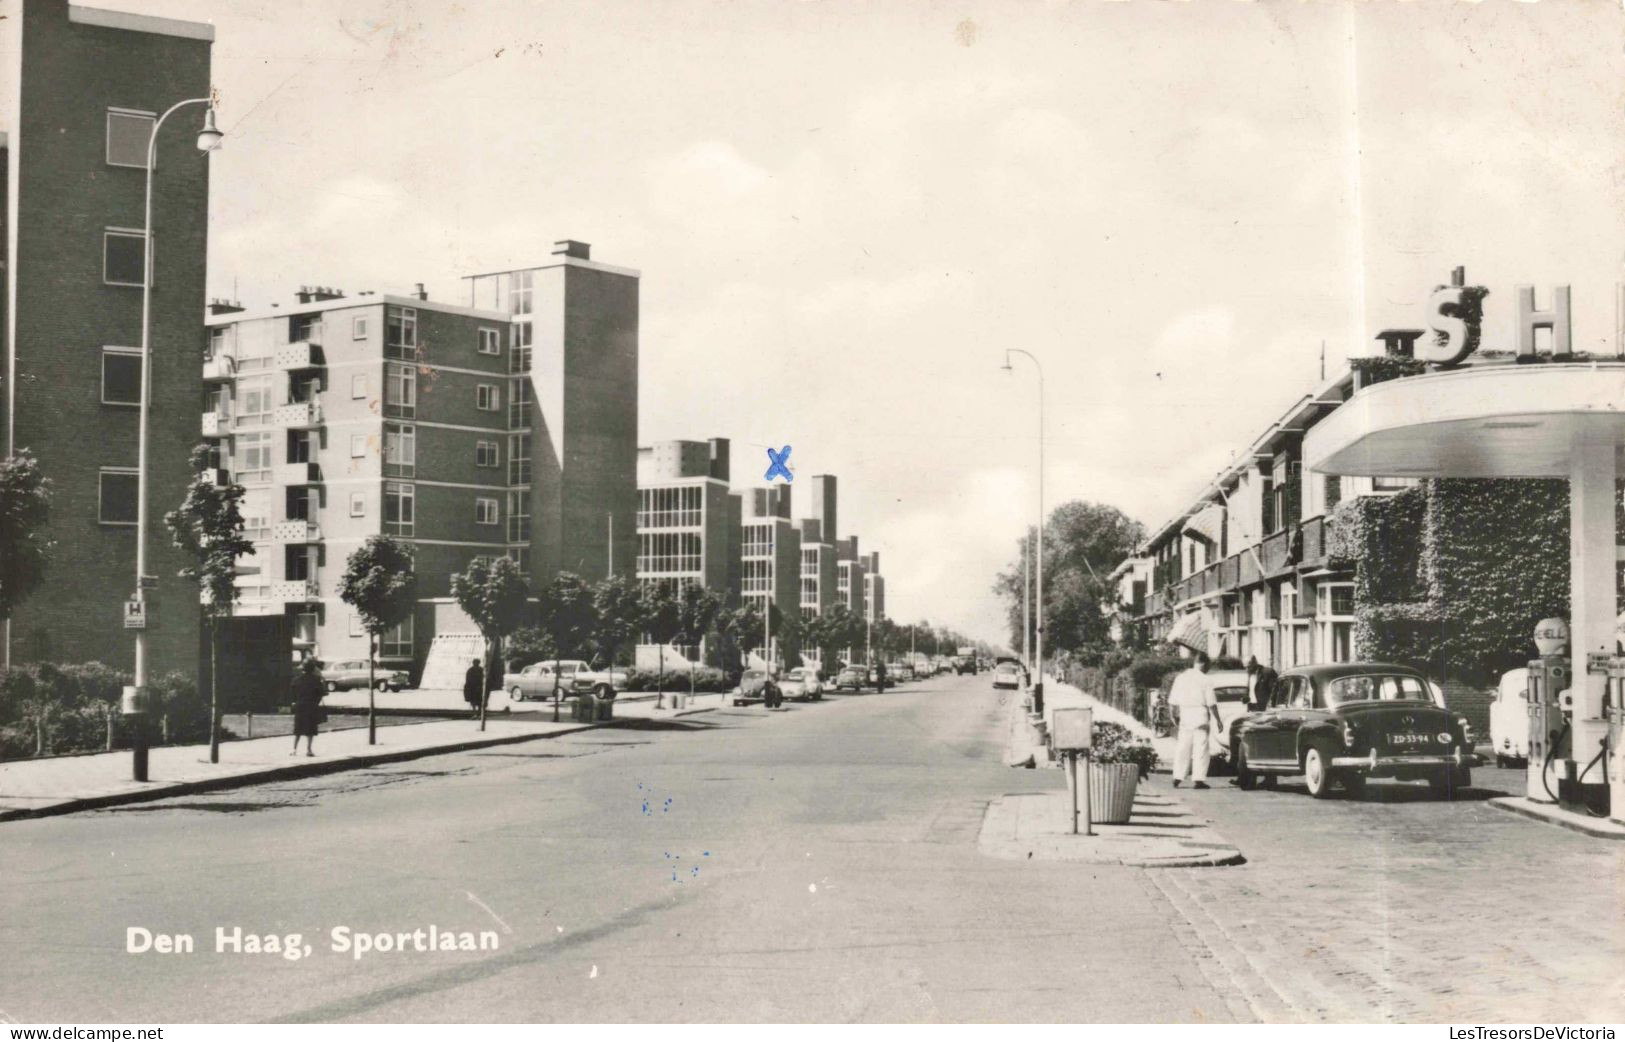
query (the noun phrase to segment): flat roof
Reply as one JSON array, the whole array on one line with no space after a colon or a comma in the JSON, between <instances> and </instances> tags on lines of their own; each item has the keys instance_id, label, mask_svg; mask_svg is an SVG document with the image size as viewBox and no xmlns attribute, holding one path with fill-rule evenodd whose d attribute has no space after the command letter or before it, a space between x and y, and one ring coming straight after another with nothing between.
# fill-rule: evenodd
<instances>
[{"instance_id":1,"label":"flat roof","mask_svg":"<svg viewBox=\"0 0 1625 1042\"><path fill-rule=\"evenodd\" d=\"M543 264L524 266L516 266L462 276L466 280L519 271L532 271L564 266L572 266L635 278L641 278L641 272L636 269L606 264L588 259L561 255L556 255L552 260Z\"/></svg>"},{"instance_id":2,"label":"flat roof","mask_svg":"<svg viewBox=\"0 0 1625 1042\"><path fill-rule=\"evenodd\" d=\"M213 42L215 38L215 30L212 24L120 11L109 10L70 3L68 8L69 22L121 30L171 36Z\"/></svg>"},{"instance_id":3,"label":"flat roof","mask_svg":"<svg viewBox=\"0 0 1625 1042\"><path fill-rule=\"evenodd\" d=\"M253 309L206 316L205 321L206 326L230 325L235 323L347 308L387 304L490 320L504 324L511 321L511 315L501 312L389 294L372 293L365 295L339 297L302 303L296 300L279 302L281 306Z\"/></svg>"}]
</instances>

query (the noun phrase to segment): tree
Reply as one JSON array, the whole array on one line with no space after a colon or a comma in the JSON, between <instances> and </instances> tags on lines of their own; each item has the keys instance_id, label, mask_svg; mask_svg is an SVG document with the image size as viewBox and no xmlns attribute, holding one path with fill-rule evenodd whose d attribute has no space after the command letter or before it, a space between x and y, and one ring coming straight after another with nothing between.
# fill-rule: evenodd
<instances>
[{"instance_id":1,"label":"tree","mask_svg":"<svg viewBox=\"0 0 1625 1042\"><path fill-rule=\"evenodd\" d=\"M414 555L411 546L391 537L374 535L350 555L339 588L341 599L356 610L369 637L369 686L368 728L369 744L376 744L375 679L376 656L383 633L410 618L416 606L416 584Z\"/></svg>"},{"instance_id":2,"label":"tree","mask_svg":"<svg viewBox=\"0 0 1625 1042\"><path fill-rule=\"evenodd\" d=\"M641 592L636 581L620 574L598 582L593 589L596 628L595 641L601 654L608 659L608 665L613 667L622 650L642 632L643 626Z\"/></svg>"},{"instance_id":3,"label":"tree","mask_svg":"<svg viewBox=\"0 0 1625 1042\"><path fill-rule=\"evenodd\" d=\"M1131 555L1144 537L1143 527L1114 506L1071 500L1053 508L1044 530L1044 640L1047 651L1068 651L1085 660L1097 659L1110 641L1110 621L1106 610L1117 598L1106 577L1126 557ZM1024 645L1022 631L1023 563L1020 549L1010 567L996 578L993 591L1006 601L1013 647L1019 651ZM1036 534L1029 530L1019 545L1032 555L1032 602L1029 606L1029 624L1037 630Z\"/></svg>"},{"instance_id":4,"label":"tree","mask_svg":"<svg viewBox=\"0 0 1625 1042\"><path fill-rule=\"evenodd\" d=\"M237 600L236 559L256 553L252 542L244 536L245 523L240 506L246 490L238 483L216 484L212 447L202 443L192 451L191 462L195 476L180 507L166 514L164 521L171 534L173 545L192 560L177 573L197 585L208 631L210 682L209 762L219 763L220 713L217 666L220 620L229 617Z\"/></svg>"},{"instance_id":5,"label":"tree","mask_svg":"<svg viewBox=\"0 0 1625 1042\"><path fill-rule=\"evenodd\" d=\"M662 579L643 584L640 589L639 613L642 620L642 629L657 646L658 672L657 708L663 708L664 660L664 649L677 633L681 625L680 604L674 581Z\"/></svg>"},{"instance_id":6,"label":"tree","mask_svg":"<svg viewBox=\"0 0 1625 1042\"><path fill-rule=\"evenodd\" d=\"M720 613L717 620L718 642L718 659L725 669L743 669L745 649L752 646L751 641L754 636L758 640L763 628L760 610L757 602L747 600L738 607Z\"/></svg>"},{"instance_id":7,"label":"tree","mask_svg":"<svg viewBox=\"0 0 1625 1042\"><path fill-rule=\"evenodd\" d=\"M706 638L716 623L723 607L721 599L713 590L697 583L691 583L682 587L679 596L679 634L685 637L687 643L697 646L706 643ZM691 694L694 686L694 673L697 663L691 663L689 671Z\"/></svg>"},{"instance_id":8,"label":"tree","mask_svg":"<svg viewBox=\"0 0 1625 1042\"><path fill-rule=\"evenodd\" d=\"M0 462L0 621L8 620L18 605L40 586L54 545L43 535L49 516L51 482L42 475L36 460L27 449L21 449Z\"/></svg>"},{"instance_id":9,"label":"tree","mask_svg":"<svg viewBox=\"0 0 1625 1042\"><path fill-rule=\"evenodd\" d=\"M547 637L555 664L553 700L555 721L558 717L561 692L560 685L561 676L556 664L562 657L587 658L598 631L600 622L595 599L595 590L575 573L561 572L539 594L537 613L538 629Z\"/></svg>"},{"instance_id":10,"label":"tree","mask_svg":"<svg viewBox=\"0 0 1625 1042\"><path fill-rule=\"evenodd\" d=\"M486 710L493 679L500 685L502 644L505 638L520 626L529 612L530 589L528 579L512 559L505 556L488 563L483 557L474 557L462 573L453 575L451 583L453 597L479 628L486 643L485 690L481 692L479 718L481 731L486 729Z\"/></svg>"}]
</instances>

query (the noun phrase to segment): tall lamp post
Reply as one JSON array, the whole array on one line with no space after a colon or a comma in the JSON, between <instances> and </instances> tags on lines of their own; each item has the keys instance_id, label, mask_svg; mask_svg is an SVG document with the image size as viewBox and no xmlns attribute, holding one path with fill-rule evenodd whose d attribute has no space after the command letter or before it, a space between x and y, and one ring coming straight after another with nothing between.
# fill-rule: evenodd
<instances>
[{"instance_id":1,"label":"tall lamp post","mask_svg":"<svg viewBox=\"0 0 1625 1042\"><path fill-rule=\"evenodd\" d=\"M207 105L204 124L197 137L197 148L204 152L217 151L224 135L217 129L212 97L186 99L173 105L157 118L150 132L146 158L145 202L143 231L144 265L142 288L141 369L138 423L136 588L133 597L141 623L135 630L135 647L133 685L124 688L122 710L129 719L133 736L133 780L148 781L147 686L146 624L149 618L146 608L146 555L149 489L148 470L148 441L151 388L150 321L151 276L154 258L152 219L153 175L158 137L164 123L171 114L188 105Z\"/></svg>"},{"instance_id":2,"label":"tall lamp post","mask_svg":"<svg viewBox=\"0 0 1625 1042\"><path fill-rule=\"evenodd\" d=\"M1041 714L1043 710L1043 646L1044 624L1043 563L1044 531L1044 385L1043 370L1037 358L1028 351L1018 348L1007 348L1003 369L1013 372L1012 355L1020 355L1032 362L1038 374L1038 529L1036 555L1036 599L1035 656L1038 678L1033 688L1034 711Z\"/></svg>"}]
</instances>

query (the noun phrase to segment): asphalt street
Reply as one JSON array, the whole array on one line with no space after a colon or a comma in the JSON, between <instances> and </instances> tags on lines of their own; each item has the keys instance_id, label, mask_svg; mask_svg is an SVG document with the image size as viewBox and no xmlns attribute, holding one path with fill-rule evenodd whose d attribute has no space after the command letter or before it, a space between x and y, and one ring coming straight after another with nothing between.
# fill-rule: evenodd
<instances>
[{"instance_id":1,"label":"asphalt street","mask_svg":"<svg viewBox=\"0 0 1625 1042\"><path fill-rule=\"evenodd\" d=\"M1061 772L1012 770L999 764L1006 704L983 677L944 677L896 690L771 711L752 706L316 778L0 826L0 1016L15 1021L1009 1021L1620 1020L1625 1008L1614 982L1625 955L1621 847L1493 810L1481 799L1518 784L1515 772L1483 772L1466 802L1435 802L1424 786L1374 783L1367 801L1314 801L1290 782L1274 792L1181 792L1248 854L1237 868L1141 869L981 857L975 839L987 802L1007 793L1062 787ZM496 940L496 950L332 952L330 930L411 935L429 929ZM215 951L215 930L299 938L300 958ZM192 954L126 953L128 927L194 937Z\"/></svg>"}]
</instances>

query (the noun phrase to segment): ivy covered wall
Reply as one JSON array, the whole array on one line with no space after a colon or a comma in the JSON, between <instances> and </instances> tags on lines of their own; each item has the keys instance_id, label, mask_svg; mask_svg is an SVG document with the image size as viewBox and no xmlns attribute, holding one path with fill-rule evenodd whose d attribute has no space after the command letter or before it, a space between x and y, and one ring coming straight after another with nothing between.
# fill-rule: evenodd
<instances>
[{"instance_id":1,"label":"ivy covered wall","mask_svg":"<svg viewBox=\"0 0 1625 1042\"><path fill-rule=\"evenodd\" d=\"M1334 563L1355 568L1355 637L1361 658L1413 665L1435 678L1483 688L1493 685L1503 671L1525 664L1533 654L1532 635L1536 623L1545 616L1568 616L1568 484L1561 480L1481 480L1445 479L1428 481L1389 497L1361 497L1339 505L1328 548Z\"/></svg>"}]
</instances>

